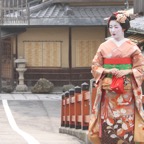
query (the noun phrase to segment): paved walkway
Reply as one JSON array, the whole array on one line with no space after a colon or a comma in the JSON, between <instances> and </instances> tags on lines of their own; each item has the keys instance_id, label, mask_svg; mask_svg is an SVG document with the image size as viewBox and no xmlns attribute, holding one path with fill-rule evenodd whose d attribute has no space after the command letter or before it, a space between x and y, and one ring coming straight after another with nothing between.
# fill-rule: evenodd
<instances>
[{"instance_id":1,"label":"paved walkway","mask_svg":"<svg viewBox=\"0 0 144 144\"><path fill-rule=\"evenodd\" d=\"M61 94L39 94L25 93L21 94L17 93L14 93L10 94L0 94L0 100L4 99L11 100L55 100L53 101L57 100L55 101L60 100L61 100Z\"/></svg>"},{"instance_id":2,"label":"paved walkway","mask_svg":"<svg viewBox=\"0 0 144 144\"><path fill-rule=\"evenodd\" d=\"M61 94L39 94L25 93L21 94L17 93L12 93L14 94L0 94L0 127L0 144L83 144L85 143L81 141L75 137L68 135L59 133L60 122L61 102ZM10 112L8 111L8 107L13 115L9 119L8 117L10 116ZM13 121L12 119L13 116Z\"/></svg>"}]
</instances>

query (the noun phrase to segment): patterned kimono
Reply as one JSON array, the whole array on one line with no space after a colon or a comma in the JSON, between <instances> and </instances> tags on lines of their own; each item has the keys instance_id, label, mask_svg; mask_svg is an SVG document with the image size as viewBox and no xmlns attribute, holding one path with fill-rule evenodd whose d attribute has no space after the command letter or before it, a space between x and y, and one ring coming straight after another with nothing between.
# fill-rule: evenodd
<instances>
[{"instance_id":1,"label":"patterned kimono","mask_svg":"<svg viewBox=\"0 0 144 144\"><path fill-rule=\"evenodd\" d=\"M92 65L92 73L97 85L97 92L95 102L93 107L93 111L96 117L98 117L98 113L100 112L100 120L101 118L100 126L100 130L101 144L134 144L134 137L135 117L135 111L137 111L140 115L141 119L144 120L144 113L142 103L142 94L141 85L143 80L144 64L144 58L141 52L137 46L132 42L130 40L126 39L119 45L115 43L114 39L110 39L105 42L101 44L93 60ZM129 75L128 79L125 79L125 83L127 83L131 84L131 88L126 90L123 94L118 94L114 92L111 90L107 90L102 88L102 84L103 80L107 75L103 74L104 68L104 59L107 58L124 58L127 57L132 59L132 73L133 74ZM143 130L144 128L144 123L140 125Z\"/></svg>"}]
</instances>

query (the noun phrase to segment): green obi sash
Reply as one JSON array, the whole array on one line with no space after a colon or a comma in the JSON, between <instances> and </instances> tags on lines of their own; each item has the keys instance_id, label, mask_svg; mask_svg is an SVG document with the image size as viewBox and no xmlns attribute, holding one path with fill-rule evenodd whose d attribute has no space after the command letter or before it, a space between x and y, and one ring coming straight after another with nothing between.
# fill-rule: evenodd
<instances>
[{"instance_id":1,"label":"green obi sash","mask_svg":"<svg viewBox=\"0 0 144 144\"><path fill-rule=\"evenodd\" d=\"M116 68L120 70L124 70L131 69L132 68L132 64L104 64L103 67L107 69L109 69ZM107 77L112 77L112 74L107 74ZM128 77L129 77L129 73L128 75L125 76Z\"/></svg>"},{"instance_id":2,"label":"green obi sash","mask_svg":"<svg viewBox=\"0 0 144 144\"><path fill-rule=\"evenodd\" d=\"M103 67L107 69L118 68L116 69L122 70L131 69L132 68L132 64L104 64L104 66Z\"/></svg>"}]
</instances>

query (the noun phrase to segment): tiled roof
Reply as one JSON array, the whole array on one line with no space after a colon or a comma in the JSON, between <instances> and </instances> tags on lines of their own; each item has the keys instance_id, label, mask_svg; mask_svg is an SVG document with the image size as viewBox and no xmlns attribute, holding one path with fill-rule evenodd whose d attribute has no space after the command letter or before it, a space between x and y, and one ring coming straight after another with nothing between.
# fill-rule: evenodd
<instances>
[{"instance_id":1,"label":"tiled roof","mask_svg":"<svg viewBox=\"0 0 144 144\"><path fill-rule=\"evenodd\" d=\"M50 1L48 1L31 7L29 12L30 16L29 18L30 18L29 24L32 25L37 26L35 25L41 26L39 25L52 26L87 26L106 25L106 23L104 20L105 17L109 17L112 13L118 10L122 10L126 7L124 6L90 6L82 5L84 6L77 5L79 6L74 6L62 3L53 3ZM12 14L12 13L6 16L11 17L7 20L14 18L15 20L17 17L22 18L27 16L27 10L23 10L25 11L16 12ZM4 25L25 25L27 24L22 22L16 23L8 21L7 23L4 23Z\"/></svg>"},{"instance_id":2,"label":"tiled roof","mask_svg":"<svg viewBox=\"0 0 144 144\"><path fill-rule=\"evenodd\" d=\"M142 34L144 34L144 16L141 16L134 19L135 20L130 21L131 27L129 30L130 32L134 32Z\"/></svg>"},{"instance_id":3,"label":"tiled roof","mask_svg":"<svg viewBox=\"0 0 144 144\"><path fill-rule=\"evenodd\" d=\"M105 21L104 23L104 18L109 16L114 12L118 10L124 9L124 5L123 7L121 6L71 6L60 4L51 4L47 6L44 6L42 9L36 8L40 10L32 9L31 8L30 20L30 24L33 25L68 25L72 26L79 25L83 26L88 25L92 26L99 25L106 25Z\"/></svg>"}]
</instances>

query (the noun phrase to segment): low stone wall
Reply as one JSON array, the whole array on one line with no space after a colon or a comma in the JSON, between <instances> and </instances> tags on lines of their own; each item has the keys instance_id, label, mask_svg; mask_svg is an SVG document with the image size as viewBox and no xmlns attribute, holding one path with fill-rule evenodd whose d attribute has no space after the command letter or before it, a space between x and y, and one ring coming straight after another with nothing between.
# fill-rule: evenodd
<instances>
[{"instance_id":1,"label":"low stone wall","mask_svg":"<svg viewBox=\"0 0 144 144\"><path fill-rule=\"evenodd\" d=\"M83 144L90 144L92 143L88 140L87 136L87 132L89 131L85 130L70 128L60 127L59 129L59 133L69 134L70 135L74 136L78 138L84 142Z\"/></svg>"}]
</instances>

